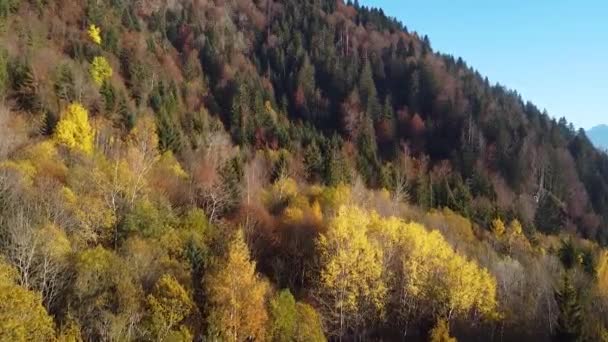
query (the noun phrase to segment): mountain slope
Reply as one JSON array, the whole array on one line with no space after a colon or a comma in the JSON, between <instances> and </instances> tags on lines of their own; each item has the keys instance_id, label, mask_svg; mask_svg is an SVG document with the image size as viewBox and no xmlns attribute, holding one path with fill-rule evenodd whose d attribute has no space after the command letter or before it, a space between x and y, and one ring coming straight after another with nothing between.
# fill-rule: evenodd
<instances>
[{"instance_id":1,"label":"mountain slope","mask_svg":"<svg viewBox=\"0 0 608 342\"><path fill-rule=\"evenodd\" d=\"M579 340L602 340L608 328L608 229L608 157L564 119L554 120L531 103L524 103L517 92L491 83L461 59L433 51L431 41L377 10L335 0L138 0L10 1L0 2L0 224L0 304L0 340L179 340L424 340L430 335L455 336L460 340L551 340L566 337Z\"/></svg>"},{"instance_id":2,"label":"mountain slope","mask_svg":"<svg viewBox=\"0 0 608 342\"><path fill-rule=\"evenodd\" d=\"M587 134L593 143L599 148L608 149L608 126L606 125L600 125L590 129L587 133Z\"/></svg>"}]
</instances>

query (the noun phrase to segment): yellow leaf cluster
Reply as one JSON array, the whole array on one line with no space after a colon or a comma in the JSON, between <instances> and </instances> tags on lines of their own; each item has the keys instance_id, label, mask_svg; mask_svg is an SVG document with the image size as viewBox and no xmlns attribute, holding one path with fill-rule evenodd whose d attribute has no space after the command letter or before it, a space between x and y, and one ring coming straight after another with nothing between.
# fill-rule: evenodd
<instances>
[{"instance_id":1,"label":"yellow leaf cluster","mask_svg":"<svg viewBox=\"0 0 608 342\"><path fill-rule=\"evenodd\" d=\"M59 156L56 148L52 141L43 141L27 147L15 160L9 160L0 162L0 168L18 172L28 183L32 182L36 176L41 175L63 179L67 173L67 168Z\"/></svg>"},{"instance_id":2,"label":"yellow leaf cluster","mask_svg":"<svg viewBox=\"0 0 608 342\"><path fill-rule=\"evenodd\" d=\"M165 274L156 283L153 293L147 297L147 302L151 312L152 329L159 340L164 340L177 325L188 316L195 306L188 293L173 276Z\"/></svg>"},{"instance_id":3,"label":"yellow leaf cluster","mask_svg":"<svg viewBox=\"0 0 608 342\"><path fill-rule=\"evenodd\" d=\"M493 220L491 229L495 236L499 237L499 238L503 236L505 234L506 230L506 228L504 223L500 218L496 218L498 219Z\"/></svg>"},{"instance_id":4,"label":"yellow leaf cluster","mask_svg":"<svg viewBox=\"0 0 608 342\"><path fill-rule=\"evenodd\" d=\"M15 269L5 263L4 260L0 259L0 341L53 341L55 336L53 319L48 314L42 304L42 297L37 293L27 290L16 283L17 273Z\"/></svg>"},{"instance_id":5,"label":"yellow leaf cluster","mask_svg":"<svg viewBox=\"0 0 608 342\"><path fill-rule=\"evenodd\" d=\"M278 116L271 103L269 102L271 101L266 101L265 104L265 108L268 113L274 121L276 121L278 117Z\"/></svg>"},{"instance_id":6,"label":"yellow leaf cluster","mask_svg":"<svg viewBox=\"0 0 608 342\"><path fill-rule=\"evenodd\" d=\"M71 149L78 150L87 154L90 154L93 150L93 143L94 133L89 123L87 110L80 103L71 103L68 107L62 114L62 118L57 125L54 136L54 140L58 143L66 146Z\"/></svg>"},{"instance_id":7,"label":"yellow leaf cluster","mask_svg":"<svg viewBox=\"0 0 608 342\"><path fill-rule=\"evenodd\" d=\"M508 229L510 234L516 236L522 236L523 234L523 229L521 223L516 219L515 219L511 221L509 225L509 229Z\"/></svg>"},{"instance_id":8,"label":"yellow leaf cluster","mask_svg":"<svg viewBox=\"0 0 608 342\"><path fill-rule=\"evenodd\" d=\"M106 58L102 56L96 56L93 60L90 69L90 73L95 83L100 87L103 83L103 82L111 78L113 72L112 68Z\"/></svg>"},{"instance_id":9,"label":"yellow leaf cluster","mask_svg":"<svg viewBox=\"0 0 608 342\"><path fill-rule=\"evenodd\" d=\"M216 339L227 341L264 340L268 316L265 306L265 298L270 288L266 281L259 279L255 271L255 262L251 261L248 248L245 243L243 234L240 230L235 238L231 243L226 260L205 280L208 287L211 311L209 317L210 330Z\"/></svg>"},{"instance_id":10,"label":"yellow leaf cluster","mask_svg":"<svg viewBox=\"0 0 608 342\"><path fill-rule=\"evenodd\" d=\"M596 268L597 280L597 287L599 292L604 298L608 298L608 251L603 250L600 254L598 259Z\"/></svg>"},{"instance_id":11,"label":"yellow leaf cluster","mask_svg":"<svg viewBox=\"0 0 608 342\"><path fill-rule=\"evenodd\" d=\"M329 225L327 233L320 236L318 243L323 266L320 276L321 293L326 299L331 313L328 317L340 317L350 325L358 325L357 321L367 313L372 317L382 314L387 293L387 288L383 280L383 252L379 245L368 236L370 217L365 211L357 207L341 206L337 215Z\"/></svg>"},{"instance_id":12,"label":"yellow leaf cluster","mask_svg":"<svg viewBox=\"0 0 608 342\"><path fill-rule=\"evenodd\" d=\"M297 182L293 179L289 177L284 177L279 179L271 186L269 190L264 192L263 195L264 201L266 205L271 206L284 202L290 201L298 195L298 186Z\"/></svg>"},{"instance_id":13,"label":"yellow leaf cluster","mask_svg":"<svg viewBox=\"0 0 608 342\"><path fill-rule=\"evenodd\" d=\"M288 206L283 212L284 220L288 222L293 223L301 222L304 218L304 211L300 208L292 206Z\"/></svg>"},{"instance_id":14,"label":"yellow leaf cluster","mask_svg":"<svg viewBox=\"0 0 608 342\"><path fill-rule=\"evenodd\" d=\"M405 252L401 260L403 271L407 276L404 285L407 292L430 304L438 311L444 314L452 314L465 313L473 309L486 316L492 316L497 308L496 291L496 282L486 269L481 268L474 262L468 260L454 251L439 232L435 231L429 232L421 225L414 223L404 224L399 241Z\"/></svg>"},{"instance_id":15,"label":"yellow leaf cluster","mask_svg":"<svg viewBox=\"0 0 608 342\"><path fill-rule=\"evenodd\" d=\"M347 205L351 198L351 190L349 186L343 185L342 184L335 187L330 187L324 188L320 196L321 204L324 208L334 210L340 208L340 206Z\"/></svg>"},{"instance_id":16,"label":"yellow leaf cluster","mask_svg":"<svg viewBox=\"0 0 608 342\"><path fill-rule=\"evenodd\" d=\"M357 207L349 207L341 206L335 219L330 222L327 233L319 237L322 265L321 276L322 292L331 299L336 312L351 313L361 310L362 303L372 303L379 309L383 308L387 287L393 287L391 292L400 293L411 302L402 304L400 315L416 314L410 310L427 310L420 313L435 316L464 315L472 311L488 318L496 318L497 302L497 287L495 278L485 269L457 253L438 231L428 231L423 225L416 223L407 223L396 217L384 218L374 212L369 213Z\"/></svg>"},{"instance_id":17,"label":"yellow leaf cluster","mask_svg":"<svg viewBox=\"0 0 608 342\"><path fill-rule=\"evenodd\" d=\"M434 328L430 331L429 342L457 342L456 338L450 337L449 325L447 321L443 319L439 319Z\"/></svg>"},{"instance_id":18,"label":"yellow leaf cluster","mask_svg":"<svg viewBox=\"0 0 608 342\"><path fill-rule=\"evenodd\" d=\"M96 44L100 45L102 42L101 33L101 29L95 25L91 24L88 29L87 31L89 39Z\"/></svg>"},{"instance_id":19,"label":"yellow leaf cluster","mask_svg":"<svg viewBox=\"0 0 608 342\"><path fill-rule=\"evenodd\" d=\"M158 161L156 167L160 169L169 171L170 174L176 177L183 179L187 179L188 175L181 166L171 151L166 151L168 152L163 153Z\"/></svg>"}]
</instances>

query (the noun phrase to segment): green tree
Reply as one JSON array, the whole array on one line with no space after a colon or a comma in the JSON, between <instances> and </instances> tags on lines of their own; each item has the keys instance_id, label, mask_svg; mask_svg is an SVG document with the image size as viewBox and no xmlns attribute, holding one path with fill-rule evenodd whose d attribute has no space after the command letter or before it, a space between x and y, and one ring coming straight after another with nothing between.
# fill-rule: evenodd
<instances>
[{"instance_id":1,"label":"green tree","mask_svg":"<svg viewBox=\"0 0 608 342\"><path fill-rule=\"evenodd\" d=\"M379 119L383 113L382 108L378 99L376 87L374 82L371 64L368 57L364 66L360 76L359 85L360 98L368 117L375 121Z\"/></svg>"},{"instance_id":2,"label":"green tree","mask_svg":"<svg viewBox=\"0 0 608 342\"><path fill-rule=\"evenodd\" d=\"M298 342L324 342L327 340L324 334L320 316L314 308L307 304L298 302L296 305L297 311L295 339L294 340Z\"/></svg>"},{"instance_id":3,"label":"green tree","mask_svg":"<svg viewBox=\"0 0 608 342\"><path fill-rule=\"evenodd\" d=\"M93 80L97 86L102 86L105 81L109 80L112 76L113 72L112 68L106 58L102 56L96 56L93 60L91 64L90 71L91 76Z\"/></svg>"},{"instance_id":4,"label":"green tree","mask_svg":"<svg viewBox=\"0 0 608 342\"><path fill-rule=\"evenodd\" d=\"M270 336L272 340L277 342L292 341L296 331L297 323L297 311L296 302L289 290L281 290L270 302L270 308L269 312L270 316Z\"/></svg>"},{"instance_id":5,"label":"green tree","mask_svg":"<svg viewBox=\"0 0 608 342\"><path fill-rule=\"evenodd\" d=\"M560 289L555 292L555 297L559 310L557 326L553 334L554 341L567 342L581 341L582 338L583 324L582 308L580 302L579 295L571 282L569 275L565 275Z\"/></svg>"},{"instance_id":6,"label":"green tree","mask_svg":"<svg viewBox=\"0 0 608 342\"><path fill-rule=\"evenodd\" d=\"M194 304L188 293L173 276L164 274L157 282L152 293L147 298L147 302L150 314L151 328L159 342L165 340L170 336L179 336L188 330L184 327L177 331L173 331L193 310Z\"/></svg>"}]
</instances>

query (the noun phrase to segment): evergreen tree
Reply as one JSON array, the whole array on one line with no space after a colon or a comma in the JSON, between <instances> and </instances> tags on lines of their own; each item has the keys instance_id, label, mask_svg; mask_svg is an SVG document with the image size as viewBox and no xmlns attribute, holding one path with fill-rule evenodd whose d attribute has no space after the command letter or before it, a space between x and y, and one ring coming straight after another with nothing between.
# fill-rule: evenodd
<instances>
[{"instance_id":1,"label":"evergreen tree","mask_svg":"<svg viewBox=\"0 0 608 342\"><path fill-rule=\"evenodd\" d=\"M379 119L382 113L382 107L379 102L377 95L377 90L374 82L371 64L368 57L366 61L361 74L358 87L359 88L360 96L361 101L369 118L373 119L374 121Z\"/></svg>"},{"instance_id":2,"label":"evergreen tree","mask_svg":"<svg viewBox=\"0 0 608 342\"><path fill-rule=\"evenodd\" d=\"M582 309L577 291L574 287L568 274L563 277L562 288L555 292L555 298L558 305L559 311L557 326L553 334L554 341L563 342L570 342L581 341L582 335L583 318L582 313Z\"/></svg>"},{"instance_id":3,"label":"evergreen tree","mask_svg":"<svg viewBox=\"0 0 608 342\"><path fill-rule=\"evenodd\" d=\"M540 205L536 212L535 219L535 223L537 228L541 231L547 233L557 233L563 228L564 220L562 209L557 201L553 196L549 195L545 195L540 201Z\"/></svg>"}]
</instances>

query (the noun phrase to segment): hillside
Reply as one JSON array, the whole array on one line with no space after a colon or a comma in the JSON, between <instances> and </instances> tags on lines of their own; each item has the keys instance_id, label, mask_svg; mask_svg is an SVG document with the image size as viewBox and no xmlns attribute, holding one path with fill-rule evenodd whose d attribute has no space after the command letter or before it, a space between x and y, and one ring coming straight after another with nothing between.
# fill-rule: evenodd
<instances>
[{"instance_id":1,"label":"hillside","mask_svg":"<svg viewBox=\"0 0 608 342\"><path fill-rule=\"evenodd\" d=\"M101 0L45 1L9 0L0 4L0 340L15 341L132 341L227 341L424 340L451 335L464 341L607 339L608 323L608 156L594 148L584 131L577 131L564 119L556 120L502 85L492 84L462 59L433 51L431 40L378 10L333 0L137 0Z\"/></svg>"},{"instance_id":2,"label":"hillside","mask_svg":"<svg viewBox=\"0 0 608 342\"><path fill-rule=\"evenodd\" d=\"M608 149L608 125L600 125L595 127L594 127L587 132L587 134L592 142L599 148Z\"/></svg>"}]
</instances>

